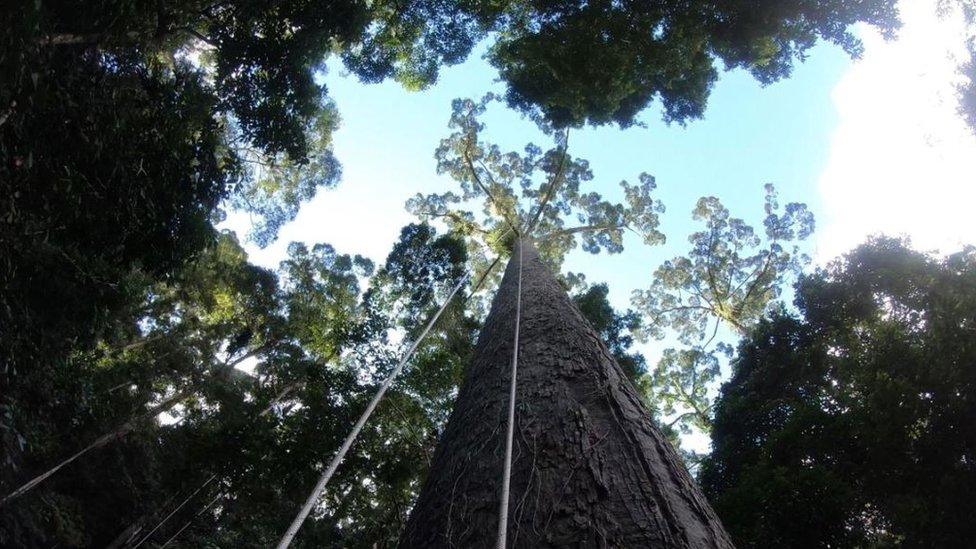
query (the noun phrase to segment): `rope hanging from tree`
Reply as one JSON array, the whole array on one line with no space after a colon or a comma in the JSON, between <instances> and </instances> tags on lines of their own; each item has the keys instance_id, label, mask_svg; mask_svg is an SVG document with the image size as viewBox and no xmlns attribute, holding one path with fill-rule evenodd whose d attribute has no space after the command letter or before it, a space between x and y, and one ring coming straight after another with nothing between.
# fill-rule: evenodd
<instances>
[{"instance_id":1,"label":"rope hanging from tree","mask_svg":"<svg viewBox=\"0 0 976 549\"><path fill-rule=\"evenodd\" d=\"M164 518L137 543L132 548L136 549L144 543L164 524L211 482L218 476L214 474L208 478L206 482L195 490Z\"/></svg>"},{"instance_id":2,"label":"rope hanging from tree","mask_svg":"<svg viewBox=\"0 0 976 549\"><path fill-rule=\"evenodd\" d=\"M384 382L361 416L326 470L300 512L290 526L277 547L280 549L288 547L311 510L318 501L328 482L370 416L389 387L402 370L406 363L468 278L467 274L460 279L441 307L430 320L421 334L413 343L392 373ZM136 548L143 543L164 523L217 476L212 474L196 491L165 518L148 534L137 543ZM498 256L485 270L475 283L472 294L477 292L502 257ZM295 387L290 385L276 397L272 402L260 415L263 416L270 412L275 403ZM192 519L163 544L165 546L172 542L192 523ZM218 495L200 511L197 516L211 507L222 494ZM511 232L511 228L496 238L496 242Z\"/></svg>"},{"instance_id":3,"label":"rope hanging from tree","mask_svg":"<svg viewBox=\"0 0 976 549\"><path fill-rule=\"evenodd\" d=\"M522 248L521 235L517 241L519 257L515 315L515 325L513 351L511 365L509 400L507 424L505 457L502 481L502 490L499 511L499 521L497 543L497 549L505 549L507 542L507 530L513 444L517 379L521 306L522 282Z\"/></svg>"},{"instance_id":4,"label":"rope hanging from tree","mask_svg":"<svg viewBox=\"0 0 976 549\"><path fill-rule=\"evenodd\" d=\"M412 344L392 372L383 382L364 412L360 417L312 491L306 502L285 533L276 548L285 549L289 546L306 518L317 503L330 479L352 445L368 419L395 379L400 373L409 359L456 294L468 279L466 274L453 289L443 304L426 326L421 334Z\"/></svg>"},{"instance_id":5,"label":"rope hanging from tree","mask_svg":"<svg viewBox=\"0 0 976 549\"><path fill-rule=\"evenodd\" d=\"M459 281L458 285L454 288L441 308L429 322L423 333L409 350L402 360L401 363L401 370L404 363L409 359L415 349L424 338L429 330L438 319L440 315L452 299L456 293L463 285L467 278L466 276ZM472 293L473 294L478 292L490 273L502 258L499 255L485 270L475 283ZM263 416L271 411L275 403L279 401L289 392L295 388L293 384L283 391L273 400L271 404L262 411L260 415ZM192 523L192 518L162 546L164 547L173 541ZM212 506L223 493L219 493L211 502L198 512L196 516L198 516L204 512ZM368 408L366 413L363 414L368 420L368 415L373 410ZM358 435L358 430L349 436L353 439ZM397 369L391 376L391 378L395 377L400 372ZM341 462L341 456L336 456ZM301 519L307 518L307 513L305 513L305 517ZM504 237L510 230L503 234ZM360 418L364 424L365 420ZM344 450L340 450L344 454ZM328 481L326 477L326 485ZM380 390L385 391L385 388ZM377 400L379 400L375 397L373 398ZM292 538L295 537L293 533ZM390 379L386 380L390 382ZM280 543L278 547L281 547ZM301 524L298 525L300 528ZM295 531L297 532L297 527ZM208 479L207 483L209 483ZM317 497L315 497L316 501ZM283 538L282 542L284 542Z\"/></svg>"},{"instance_id":6,"label":"rope hanging from tree","mask_svg":"<svg viewBox=\"0 0 976 549\"><path fill-rule=\"evenodd\" d=\"M181 528L160 547L160 549L164 549L171 543L184 531L191 526L194 520L212 507L225 493L220 492L205 506L194 515L191 519L186 522L182 528Z\"/></svg>"}]
</instances>

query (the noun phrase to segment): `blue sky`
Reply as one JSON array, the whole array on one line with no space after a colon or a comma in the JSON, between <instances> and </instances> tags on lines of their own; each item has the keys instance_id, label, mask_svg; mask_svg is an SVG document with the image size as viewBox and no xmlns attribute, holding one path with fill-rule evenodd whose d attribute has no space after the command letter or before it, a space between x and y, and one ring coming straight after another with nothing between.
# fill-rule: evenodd
<instances>
[{"instance_id":1,"label":"blue sky","mask_svg":"<svg viewBox=\"0 0 976 549\"><path fill-rule=\"evenodd\" d=\"M724 73L714 88L705 119L681 126L664 126L655 107L642 115L648 128L587 128L571 134L571 154L589 160L595 176L592 189L615 198L620 180L635 181L644 170L657 178L657 196L667 207L660 227L669 239L666 245L648 248L632 239L623 254L613 256L573 253L564 268L585 273L590 282L609 282L613 306L627 308L632 289L646 287L660 261L686 252L688 234L697 229L689 214L699 196L717 195L734 215L761 226L763 183L775 183L782 202L806 202L817 217L818 228L807 249L821 264L878 232L909 235L920 248L953 251L964 243L976 243L976 223L970 211L976 200L976 140L955 113L956 66L963 58L967 31L958 16L936 19L932 0L902 0L904 28L897 42L884 42L871 28L858 28L866 47L864 58L854 62L836 47L819 44L789 79L764 88L743 72ZM476 53L465 64L443 70L438 84L422 92L408 93L394 83L364 86L334 66L324 78L344 120L335 137L335 151L343 166L343 179L336 189L320 192L280 234L279 241L266 249L248 248L253 262L276 267L289 241L328 242L343 252L364 254L381 263L404 225L413 220L403 207L411 195L453 189L452 180L435 175L434 148L446 134L451 99L503 90L492 69ZM531 123L498 106L486 117L488 138L506 148L521 149L526 142L546 143ZM662 346L653 344L643 347L649 363L655 363ZM234 216L227 225L240 230L245 220ZM700 438L688 444L702 450L708 442Z\"/></svg>"},{"instance_id":2,"label":"blue sky","mask_svg":"<svg viewBox=\"0 0 976 549\"><path fill-rule=\"evenodd\" d=\"M642 115L648 127L623 130L616 127L586 128L571 133L571 154L589 160L595 176L590 188L616 198L621 180L635 181L643 170L657 177L657 197L668 208L661 221L669 244L650 248L632 240L623 254L613 256L573 253L565 268L586 273L590 281L609 281L615 306L627 306L631 289L647 284L655 264L686 249L688 233L696 229L689 215L698 196L717 195L738 215L757 223L761 220L764 182L776 183L783 200L806 202L817 210L816 177L827 161L830 129L836 124L828 93L849 62L839 49L820 45L792 79L763 88L744 72L726 73L715 88L706 118L684 126L664 126L655 107ZM490 66L476 55L464 64L444 70L437 85L423 92L407 93L394 83L365 86L333 69L325 80L344 120L335 138L336 153L343 165L343 180L336 189L321 192L281 234L279 242L265 250L251 249L254 260L271 266L277 263L287 242L295 239L330 242L342 251L365 253L380 262L406 223L412 220L402 206L412 194L454 189L452 180L435 174L434 148L446 134L451 100L457 97L479 97L489 90L503 91ZM508 149L521 149L529 140L548 145L545 137L521 116L498 105L491 108L486 118L488 138Z\"/></svg>"}]
</instances>

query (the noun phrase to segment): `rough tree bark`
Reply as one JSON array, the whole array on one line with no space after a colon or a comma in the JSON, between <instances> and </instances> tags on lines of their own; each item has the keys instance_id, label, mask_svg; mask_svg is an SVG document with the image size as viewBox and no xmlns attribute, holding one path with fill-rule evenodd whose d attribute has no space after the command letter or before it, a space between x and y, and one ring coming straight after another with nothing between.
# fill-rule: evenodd
<instances>
[{"instance_id":1,"label":"rough tree bark","mask_svg":"<svg viewBox=\"0 0 976 549\"><path fill-rule=\"evenodd\" d=\"M733 546L719 519L649 415L636 392L603 343L541 261L535 248L526 242L523 251L522 305L517 398L517 415L507 544L514 547L576 547L729 548ZM495 544L502 471L518 270L518 253L514 253L482 331L447 427L438 445L429 474L400 541L400 548L441 547L490 547Z\"/></svg>"}]
</instances>

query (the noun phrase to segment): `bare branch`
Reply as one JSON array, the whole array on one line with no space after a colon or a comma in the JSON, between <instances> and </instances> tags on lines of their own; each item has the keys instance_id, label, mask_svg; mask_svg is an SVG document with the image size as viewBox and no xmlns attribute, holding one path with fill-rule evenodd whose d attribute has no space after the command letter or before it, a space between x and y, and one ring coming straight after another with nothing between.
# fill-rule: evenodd
<instances>
[{"instance_id":1,"label":"bare branch","mask_svg":"<svg viewBox=\"0 0 976 549\"><path fill-rule=\"evenodd\" d=\"M493 262L489 266L481 276L478 280L474 286L472 291L472 295L478 292L482 284L486 279L489 274L499 262L502 256L497 256Z\"/></svg>"},{"instance_id":2,"label":"bare branch","mask_svg":"<svg viewBox=\"0 0 976 549\"><path fill-rule=\"evenodd\" d=\"M628 226L625 224L604 224L602 225L590 225L571 228L552 232L540 237L540 240L546 240L550 238L567 235L575 234L583 232L606 230L622 229Z\"/></svg>"},{"instance_id":3,"label":"bare branch","mask_svg":"<svg viewBox=\"0 0 976 549\"><path fill-rule=\"evenodd\" d=\"M484 229L477 225L477 223L471 220L467 219L455 212L451 211L440 213L428 210L428 211L417 212L417 215L432 218L438 218L447 217L462 225L486 235L492 234L491 232Z\"/></svg>"},{"instance_id":4,"label":"bare branch","mask_svg":"<svg viewBox=\"0 0 976 549\"><path fill-rule=\"evenodd\" d=\"M560 157L560 163L548 186L548 190L540 204L538 210L530 220L526 229L526 234L531 234L535 228L545 208L554 195L558 186L561 182L568 146L568 133Z\"/></svg>"},{"instance_id":5,"label":"bare branch","mask_svg":"<svg viewBox=\"0 0 976 549\"><path fill-rule=\"evenodd\" d=\"M684 403L694 411L694 415L696 415L707 425L711 424L711 421L707 414L707 407L704 411L695 403L693 398L689 396L672 376L670 380L673 386L681 396Z\"/></svg>"},{"instance_id":6,"label":"bare branch","mask_svg":"<svg viewBox=\"0 0 976 549\"><path fill-rule=\"evenodd\" d=\"M514 224L495 198L479 177L467 150L463 153L466 163L474 181L481 191L485 193L493 206L497 214L501 216L516 234L521 234L515 224Z\"/></svg>"}]
</instances>

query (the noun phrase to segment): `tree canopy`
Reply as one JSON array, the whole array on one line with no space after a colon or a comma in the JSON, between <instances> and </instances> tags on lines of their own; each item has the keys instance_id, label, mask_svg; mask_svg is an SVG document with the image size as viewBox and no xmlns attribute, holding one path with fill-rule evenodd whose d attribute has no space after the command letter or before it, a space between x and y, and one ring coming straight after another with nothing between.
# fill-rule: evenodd
<instances>
[{"instance_id":1,"label":"tree canopy","mask_svg":"<svg viewBox=\"0 0 976 549\"><path fill-rule=\"evenodd\" d=\"M611 202L594 190L586 191L594 177L586 160L571 157L568 152L567 132L542 128L555 143L546 151L531 142L521 151L503 151L483 136L485 126L479 119L496 97L489 93L480 101L455 99L449 126L454 132L442 141L435 154L438 172L450 175L458 184L460 192L450 191L413 197L407 204L408 210L421 218L441 220L456 233L465 237L471 254L485 257L487 253L505 253L516 236L534 239L542 255L558 268L567 253L581 241L583 249L591 253L618 253L622 251L624 231L633 231L649 246L663 242L664 237L657 229L663 206L650 196L656 184L652 175L641 173L637 184L621 182L624 202Z\"/></svg>"},{"instance_id":2,"label":"tree canopy","mask_svg":"<svg viewBox=\"0 0 976 549\"><path fill-rule=\"evenodd\" d=\"M855 55L859 45L846 27L861 20L891 31L897 24L893 0L851 3L798 0L759 3L605 2L495 0L376 2L294 0L262 2L180 0L130 4L55 0L12 4L0 11L0 22L8 31L0 41L0 200L3 307L3 362L28 364L71 344L90 344L110 318L125 309L127 280L143 276L166 277L211 241L208 223L225 215L225 206L243 209L254 218L253 240L267 245L317 189L336 185L341 171L331 151L331 135L339 120L321 78L328 57L340 58L348 70L369 83L392 77L414 89L435 82L439 67L461 62L481 39L492 40L489 55L508 87L508 102L559 127L615 121L627 126L654 97L660 97L670 121L700 116L719 59L729 67L747 68L765 82L780 78L818 38L834 41ZM581 196L561 196L596 223L618 223L623 212ZM588 235L583 245L614 250L615 234L606 230ZM54 316L30 289L56 293L65 310ZM572 193L573 176L586 177L586 165L567 164L565 193ZM561 155L546 153L543 170L553 176ZM632 191L640 195L650 182L642 180ZM651 216L626 220L647 225ZM502 160L487 154L471 161Z\"/></svg>"},{"instance_id":3,"label":"tree canopy","mask_svg":"<svg viewBox=\"0 0 976 549\"><path fill-rule=\"evenodd\" d=\"M862 546L963 547L974 536L972 492L976 487L976 470L973 466L976 376L973 369L976 316L976 252L971 247L942 259L912 250L903 241L878 237L803 280L797 286L797 314L779 310L765 317L741 344L730 380L723 386L716 406L712 453L702 467L701 482L739 547L791 546Z\"/></svg>"},{"instance_id":4,"label":"tree canopy","mask_svg":"<svg viewBox=\"0 0 976 549\"><path fill-rule=\"evenodd\" d=\"M686 434L695 429L707 433L712 423L712 392L721 372L719 359L732 356L732 347L722 338L715 340L723 326L737 336L746 336L767 311L774 307L785 285L797 276L810 259L800 250L800 243L813 232L814 217L803 203L787 203L781 212L775 188L768 183L765 187L763 230L761 235L741 218L732 217L728 209L715 197L702 197L691 215L706 226L688 237L691 247L687 255L664 261L655 271L650 288L635 291L632 300L636 310L646 319L636 331L644 337L675 337L685 348L666 348L648 380L656 406L663 415L672 417L666 425Z\"/></svg>"},{"instance_id":5,"label":"tree canopy","mask_svg":"<svg viewBox=\"0 0 976 549\"><path fill-rule=\"evenodd\" d=\"M524 110L539 111L557 125L577 126L586 123L631 125L653 100L660 101L665 122L682 122L701 117L721 63L726 69L746 69L762 83L770 83L789 75L793 67L820 38L835 43L854 56L861 52L861 43L848 28L857 21L873 24L890 36L898 24L895 1L800 0L748 2L658 0L590 1L570 0L535 0L512 3L522 9L506 17L488 57L508 84L508 103Z\"/></svg>"},{"instance_id":6,"label":"tree canopy","mask_svg":"<svg viewBox=\"0 0 976 549\"><path fill-rule=\"evenodd\" d=\"M305 547L371 547L395 544L448 413L485 309L477 291L498 280L491 267L508 254L514 237L532 238L557 273L569 251L621 253L628 232L647 245L663 243L655 178L643 172L616 191L597 182L586 160L570 155L571 129L588 123L632 126L655 100L667 122L683 123L702 116L719 68L747 70L764 84L787 76L817 40L828 40L856 56L861 48L849 25L866 21L890 35L898 24L893 0L801 0L746 2L523 0L287 0L272 2L180 0L141 2L46 0L0 7L0 240L0 480L4 497L31 478L39 480L1 503L0 545L27 547L162 544L175 535L183 546L266 546L274 542L352 422L436 307L466 275L472 284L454 300L366 428L301 537ZM613 310L606 285L575 287L575 302L644 397L672 420L663 427L673 441L686 425L712 426L708 387L719 371L707 327L724 323L743 333L769 329L769 304L805 260L793 244L809 235L813 220L801 204L780 208L768 190L764 239L712 198L702 198L694 214L707 228L691 237L690 255L666 263L628 311ZM324 86L330 58L365 83L394 79L410 90L432 85L443 67L462 62L480 42L507 89L503 95L454 102L449 132L435 154L438 170L458 183L454 191L416 196L407 206L422 222L406 226L382 266L324 243L292 243L277 270L253 266L236 236L214 229L232 212L250 216L249 241L267 246L318 190L338 184L342 172L332 144L341 117ZM952 542L960 530L937 533L968 485L970 447L958 446L957 474L938 477L957 486L945 504L905 522L934 492L884 501L868 488L853 507L838 496L835 512L857 509L877 531L914 539ZM964 381L944 358L924 381L925 424L902 417L890 430L921 449L921 425L949 441L967 404L928 402ZM483 113L502 100L538 122L548 143L507 152L484 136ZM964 358L968 319L937 338L924 314L903 363L943 345ZM677 330L688 349L671 350L651 373L634 345L636 338L657 335L665 325ZM804 311L827 310L837 271L804 281ZM938 315L958 314L948 291L919 307ZM965 280L971 254L967 252L938 267ZM722 406L715 417L716 437L729 428ZM927 455L926 475L947 464ZM898 264L921 273L935 261ZM728 485L715 480L714 493L730 499ZM924 283L903 291L914 300ZM931 277L955 288L943 271ZM448 229L443 235L427 222L436 220Z\"/></svg>"},{"instance_id":7,"label":"tree canopy","mask_svg":"<svg viewBox=\"0 0 976 549\"><path fill-rule=\"evenodd\" d=\"M90 351L76 350L61 368L39 368L21 374L5 395L4 412L16 421L4 430L4 444L15 450L6 455L3 486L17 487L25 471L42 471L97 439L104 442L15 501L4 501L0 543L28 547L56 543L74 546L106 545L132 527L138 541L191 493L193 500L150 539L159 545L188 520L193 524L182 540L188 546L264 546L273 543L318 473L315 464L339 444L376 384L394 364L402 347L394 332L430 313L425 296L437 296L454 283L465 258L460 242L421 225L410 225L386 264L374 274L372 264L361 257L337 253L331 246L294 244L276 273L253 267L233 237L219 234L216 245L180 270L173 281L144 286L142 308L120 323ZM308 546L366 547L395 541L437 432L446 417L476 326L461 301L418 351L405 382L392 390L361 438L326 502L332 512L313 518L302 535ZM171 416L172 422L156 423L160 412ZM219 512L221 528L212 524Z\"/></svg>"}]
</instances>

